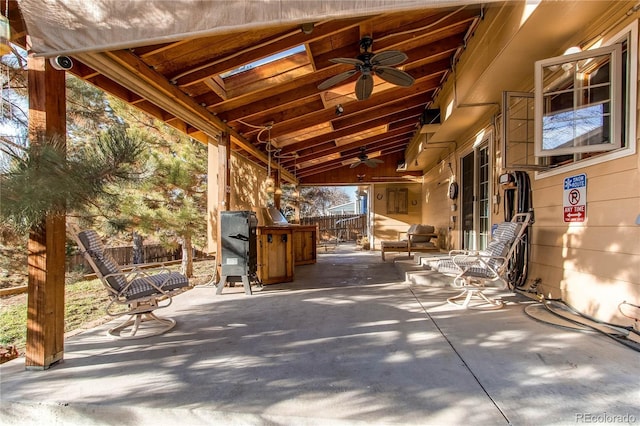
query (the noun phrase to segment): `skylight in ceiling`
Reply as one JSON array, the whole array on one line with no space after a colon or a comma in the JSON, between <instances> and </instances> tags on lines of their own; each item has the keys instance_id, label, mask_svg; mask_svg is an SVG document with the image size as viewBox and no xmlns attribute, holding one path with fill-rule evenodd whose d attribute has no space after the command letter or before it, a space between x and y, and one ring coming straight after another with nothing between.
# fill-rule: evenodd
<instances>
[{"instance_id":1,"label":"skylight in ceiling","mask_svg":"<svg viewBox=\"0 0 640 426\"><path fill-rule=\"evenodd\" d=\"M228 71L219 75L222 79L248 71L254 69L258 67L293 55L305 51L304 45L300 45L289 49L275 54L241 66L235 69Z\"/></svg>"}]
</instances>

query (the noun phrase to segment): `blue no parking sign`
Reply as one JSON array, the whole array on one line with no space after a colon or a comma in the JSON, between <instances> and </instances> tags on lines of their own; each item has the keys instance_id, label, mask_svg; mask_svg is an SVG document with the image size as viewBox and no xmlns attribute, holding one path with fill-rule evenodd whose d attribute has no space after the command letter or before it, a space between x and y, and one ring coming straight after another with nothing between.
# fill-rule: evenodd
<instances>
[{"instance_id":1,"label":"blue no parking sign","mask_svg":"<svg viewBox=\"0 0 640 426\"><path fill-rule=\"evenodd\" d=\"M587 199L586 186L586 174L581 174L575 176L564 178L563 205L563 210L564 222L584 222L586 215L586 203Z\"/></svg>"}]
</instances>

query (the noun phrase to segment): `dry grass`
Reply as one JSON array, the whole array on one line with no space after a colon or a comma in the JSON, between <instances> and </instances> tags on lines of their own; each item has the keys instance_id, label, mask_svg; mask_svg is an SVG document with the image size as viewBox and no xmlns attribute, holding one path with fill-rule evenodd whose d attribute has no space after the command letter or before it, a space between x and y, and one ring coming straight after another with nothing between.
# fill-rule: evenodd
<instances>
[{"instance_id":1,"label":"dry grass","mask_svg":"<svg viewBox=\"0 0 640 426\"><path fill-rule=\"evenodd\" d=\"M72 334L95 326L113 318L106 315L105 309L108 302L107 293L99 279L86 280L82 279L76 281L70 276L65 289L65 333ZM14 346L23 356L26 343L27 299L26 294L2 297L0 307L0 347ZM194 276L190 281L192 285L204 284L210 280L215 266L215 261L211 260L194 262ZM170 269L179 269L178 264Z\"/></svg>"}]
</instances>

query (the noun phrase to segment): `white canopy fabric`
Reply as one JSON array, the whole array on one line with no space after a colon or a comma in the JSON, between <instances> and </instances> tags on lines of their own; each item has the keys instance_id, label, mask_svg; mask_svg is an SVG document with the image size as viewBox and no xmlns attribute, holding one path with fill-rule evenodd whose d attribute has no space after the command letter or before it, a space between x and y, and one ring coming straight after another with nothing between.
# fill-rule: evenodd
<instances>
[{"instance_id":1,"label":"white canopy fabric","mask_svg":"<svg viewBox=\"0 0 640 426\"><path fill-rule=\"evenodd\" d=\"M135 47L141 45L168 42L192 37L225 33L279 24L315 22L331 18L358 16L394 11L453 6L481 3L479 0L226 0L18 0L30 36L31 52L43 56L104 51Z\"/></svg>"}]
</instances>

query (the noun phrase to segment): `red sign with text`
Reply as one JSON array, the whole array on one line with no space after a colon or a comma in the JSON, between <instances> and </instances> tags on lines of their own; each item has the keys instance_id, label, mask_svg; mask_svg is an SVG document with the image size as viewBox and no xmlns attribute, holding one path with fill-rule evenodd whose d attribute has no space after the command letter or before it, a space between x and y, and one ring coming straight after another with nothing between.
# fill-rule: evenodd
<instances>
[{"instance_id":1,"label":"red sign with text","mask_svg":"<svg viewBox=\"0 0 640 426\"><path fill-rule=\"evenodd\" d=\"M564 222L584 222L586 218L586 174L582 174L566 178L565 178L564 183L563 200Z\"/></svg>"}]
</instances>

